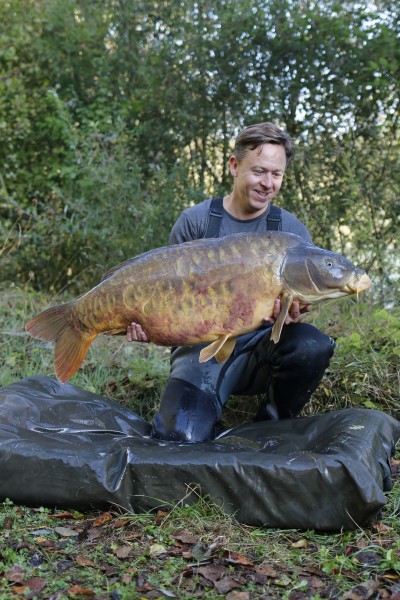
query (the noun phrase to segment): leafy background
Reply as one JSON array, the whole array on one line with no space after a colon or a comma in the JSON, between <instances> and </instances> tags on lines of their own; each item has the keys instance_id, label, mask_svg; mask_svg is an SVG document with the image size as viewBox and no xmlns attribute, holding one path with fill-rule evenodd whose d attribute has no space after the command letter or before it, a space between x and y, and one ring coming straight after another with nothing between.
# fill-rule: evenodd
<instances>
[{"instance_id":1,"label":"leafy background","mask_svg":"<svg viewBox=\"0 0 400 600\"><path fill-rule=\"evenodd\" d=\"M287 176L280 202L307 223L317 244L343 252L364 265L374 278L376 293L393 302L393 287L399 276L398 244L399 222L399 5L391 2L302 2L290 0L198 2L91 0L5 0L0 6L0 230L3 238L1 279L55 292L76 292L91 285L106 268L149 248L166 243L171 225L184 207L207 196L230 190L227 160L236 134L243 126L268 119L284 126L297 141L297 158Z\"/></svg>"},{"instance_id":2,"label":"leafy background","mask_svg":"<svg viewBox=\"0 0 400 600\"><path fill-rule=\"evenodd\" d=\"M308 319L337 339L336 355L305 413L359 406L400 416L400 369L399 254L400 202L399 108L400 4L388 1L284 0L197 0L1 0L0 13L0 387L37 373L53 375L53 348L24 334L25 320L51 303L58 303L92 287L104 271L127 258L167 242L170 227L183 208L213 194L230 191L227 163L234 137L243 126L265 120L277 122L295 138L297 153L280 194L281 203L307 223L316 244L339 251L367 269L375 284L357 303L351 298L313 310ZM201 496L191 508L183 501L155 515L80 514L74 511L16 506L6 498L0 508L0 598L18 597L60 599L201 598L239 600L278 598L398 599L400 595L399 462L392 459L394 487L377 521L352 532L283 531L244 527ZM71 383L123 403L148 420L153 415L168 374L168 351L149 345L126 344L120 339L98 339ZM227 427L248 419L256 412L258 398L232 398L224 414Z\"/></svg>"}]
</instances>

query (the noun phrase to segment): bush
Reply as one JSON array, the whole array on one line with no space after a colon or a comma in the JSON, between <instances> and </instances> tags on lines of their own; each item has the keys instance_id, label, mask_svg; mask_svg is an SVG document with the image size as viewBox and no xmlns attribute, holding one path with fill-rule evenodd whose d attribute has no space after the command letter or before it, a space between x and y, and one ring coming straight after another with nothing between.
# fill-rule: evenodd
<instances>
[{"instance_id":1,"label":"bush","mask_svg":"<svg viewBox=\"0 0 400 600\"><path fill-rule=\"evenodd\" d=\"M0 280L25 285L29 283L34 289L59 292L67 290L75 294L95 285L103 273L111 267L146 250L168 243L169 232L180 211L193 199L199 200L199 192L186 190L186 164L182 162L170 173L157 164L150 165L154 175L145 183L134 151L129 148L129 133L122 125L119 132L109 137L87 126L86 133L81 131L77 137L75 166L67 165L61 169L62 187L54 186L43 199L35 199L25 207L10 199L2 211L4 218L0 225L0 232L6 240L2 252L3 263Z\"/></svg>"}]
</instances>

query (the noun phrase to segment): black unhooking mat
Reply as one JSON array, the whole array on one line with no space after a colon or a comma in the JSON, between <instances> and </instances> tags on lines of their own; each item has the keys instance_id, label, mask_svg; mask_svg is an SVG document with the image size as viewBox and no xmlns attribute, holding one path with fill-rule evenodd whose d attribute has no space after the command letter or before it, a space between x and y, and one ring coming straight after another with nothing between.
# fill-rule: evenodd
<instances>
[{"instance_id":1,"label":"black unhooking mat","mask_svg":"<svg viewBox=\"0 0 400 600\"><path fill-rule=\"evenodd\" d=\"M0 498L26 505L88 509L113 506L135 512L173 505L187 496L184 502L196 502L196 494L187 493L193 486L245 524L270 527L327 530L352 529L375 518L387 500L383 492L391 488L390 456L400 435L400 423L382 412L364 409L349 409L283 421L245 424L225 432L217 439L208 443L184 444L158 441L148 437L150 426L146 421L116 403L74 386L43 376L34 376L0 389Z\"/></svg>"}]
</instances>

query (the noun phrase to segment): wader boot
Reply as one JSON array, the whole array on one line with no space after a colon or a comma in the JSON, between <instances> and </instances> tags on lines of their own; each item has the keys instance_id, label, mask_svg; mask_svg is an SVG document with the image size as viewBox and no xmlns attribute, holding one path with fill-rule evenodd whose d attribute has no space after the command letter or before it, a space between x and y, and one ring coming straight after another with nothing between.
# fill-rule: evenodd
<instances>
[{"instance_id":1,"label":"wader boot","mask_svg":"<svg viewBox=\"0 0 400 600\"><path fill-rule=\"evenodd\" d=\"M217 434L217 424L221 415L221 408L214 397L198 388L191 383L177 378L171 378L168 382L162 396L159 410L153 419L151 437L172 441L193 443L206 441L215 438Z\"/></svg>"}]
</instances>

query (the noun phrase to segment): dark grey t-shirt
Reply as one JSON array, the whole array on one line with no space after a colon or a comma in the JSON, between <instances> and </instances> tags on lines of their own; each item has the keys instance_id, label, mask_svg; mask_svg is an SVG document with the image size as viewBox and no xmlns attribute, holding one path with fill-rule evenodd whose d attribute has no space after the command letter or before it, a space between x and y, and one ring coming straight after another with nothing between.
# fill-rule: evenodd
<instances>
[{"instance_id":1,"label":"dark grey t-shirt","mask_svg":"<svg viewBox=\"0 0 400 600\"><path fill-rule=\"evenodd\" d=\"M200 203L183 211L173 227L169 239L169 244L177 244L196 239L200 239L204 237L207 231L211 201L211 198ZM249 220L240 220L235 218L224 210L220 230L219 237L241 232L261 232L266 231L266 219L268 211L260 216ZM296 234L302 237L306 241L312 242L311 237L305 225L289 212L281 208L282 231Z\"/></svg>"}]
</instances>

